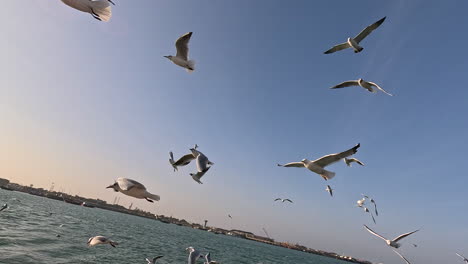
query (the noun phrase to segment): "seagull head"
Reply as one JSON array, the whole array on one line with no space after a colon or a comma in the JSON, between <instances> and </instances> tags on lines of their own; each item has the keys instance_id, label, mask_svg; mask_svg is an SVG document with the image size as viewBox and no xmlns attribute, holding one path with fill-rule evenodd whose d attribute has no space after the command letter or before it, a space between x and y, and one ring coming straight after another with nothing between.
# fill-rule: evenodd
<instances>
[{"instance_id":1,"label":"seagull head","mask_svg":"<svg viewBox=\"0 0 468 264\"><path fill-rule=\"evenodd\" d=\"M118 192L119 188L118 184L116 181L115 183L111 185L106 187L106 188L110 188L114 189L115 192Z\"/></svg>"},{"instance_id":2,"label":"seagull head","mask_svg":"<svg viewBox=\"0 0 468 264\"><path fill-rule=\"evenodd\" d=\"M189 247L184 250L191 252L195 250L193 247Z\"/></svg>"},{"instance_id":3,"label":"seagull head","mask_svg":"<svg viewBox=\"0 0 468 264\"><path fill-rule=\"evenodd\" d=\"M306 163L310 161L307 159L302 159L301 161L302 163Z\"/></svg>"}]
</instances>

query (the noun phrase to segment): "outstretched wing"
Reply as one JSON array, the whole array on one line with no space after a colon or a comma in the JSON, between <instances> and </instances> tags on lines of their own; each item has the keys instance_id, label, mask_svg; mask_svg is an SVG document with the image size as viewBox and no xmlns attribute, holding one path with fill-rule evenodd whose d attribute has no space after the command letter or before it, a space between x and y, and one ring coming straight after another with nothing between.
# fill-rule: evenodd
<instances>
[{"instance_id":1,"label":"outstretched wing","mask_svg":"<svg viewBox=\"0 0 468 264\"><path fill-rule=\"evenodd\" d=\"M355 158L353 158L354 162L355 162L360 165L363 166L364 166L364 163L363 163L359 160Z\"/></svg>"},{"instance_id":2,"label":"outstretched wing","mask_svg":"<svg viewBox=\"0 0 468 264\"><path fill-rule=\"evenodd\" d=\"M463 259L465 261L468 259L463 256L457 253L456 254L456 255Z\"/></svg>"},{"instance_id":3,"label":"outstretched wing","mask_svg":"<svg viewBox=\"0 0 468 264\"><path fill-rule=\"evenodd\" d=\"M284 167L297 167L299 168L304 167L304 163L302 162L290 162L292 163L282 164L284 165L278 164L277 165L277 166Z\"/></svg>"},{"instance_id":4,"label":"outstretched wing","mask_svg":"<svg viewBox=\"0 0 468 264\"><path fill-rule=\"evenodd\" d=\"M118 178L117 181L118 184L121 189L125 191L128 191L135 188L135 189L139 189L146 190L146 188L140 183L134 180L129 179L125 178Z\"/></svg>"},{"instance_id":5,"label":"outstretched wing","mask_svg":"<svg viewBox=\"0 0 468 264\"><path fill-rule=\"evenodd\" d=\"M289 203L293 203L293 201L289 199L284 199L283 203L285 201L291 202Z\"/></svg>"},{"instance_id":6,"label":"outstretched wing","mask_svg":"<svg viewBox=\"0 0 468 264\"><path fill-rule=\"evenodd\" d=\"M367 231L376 236L384 240L385 240L387 239L382 236L378 234L374 231L365 225L364 226L367 230Z\"/></svg>"},{"instance_id":7,"label":"outstretched wing","mask_svg":"<svg viewBox=\"0 0 468 264\"><path fill-rule=\"evenodd\" d=\"M358 81L354 80L350 80L352 81L346 81L332 87L331 88L331 89L342 88L354 86L359 86Z\"/></svg>"},{"instance_id":8,"label":"outstretched wing","mask_svg":"<svg viewBox=\"0 0 468 264\"><path fill-rule=\"evenodd\" d=\"M189 32L183 35L178 39L177 40L175 44L177 51L176 56L185 60L188 60L188 55L189 49L188 44L192 35L192 32Z\"/></svg>"},{"instance_id":9,"label":"outstretched wing","mask_svg":"<svg viewBox=\"0 0 468 264\"><path fill-rule=\"evenodd\" d=\"M177 160L173 165L178 166L183 166L188 165L191 161L195 159L195 158L193 154L186 154Z\"/></svg>"},{"instance_id":10,"label":"outstretched wing","mask_svg":"<svg viewBox=\"0 0 468 264\"><path fill-rule=\"evenodd\" d=\"M389 93L382 88L380 86L373 82L367 82L370 84L386 94L390 96L394 96L393 95Z\"/></svg>"},{"instance_id":11,"label":"outstretched wing","mask_svg":"<svg viewBox=\"0 0 468 264\"><path fill-rule=\"evenodd\" d=\"M352 148L340 153L337 153L324 156L318 159L313 161L313 163L323 168L333 163L350 156L356 153L358 148L360 147L360 144L358 144Z\"/></svg>"},{"instance_id":12,"label":"outstretched wing","mask_svg":"<svg viewBox=\"0 0 468 264\"><path fill-rule=\"evenodd\" d=\"M357 35L354 39L357 43L359 43L366 37L374 30L376 29L385 21L386 17L383 18L376 22L371 25L368 26Z\"/></svg>"},{"instance_id":13,"label":"outstretched wing","mask_svg":"<svg viewBox=\"0 0 468 264\"><path fill-rule=\"evenodd\" d=\"M283 200L280 198L276 198L274 201Z\"/></svg>"},{"instance_id":14,"label":"outstretched wing","mask_svg":"<svg viewBox=\"0 0 468 264\"><path fill-rule=\"evenodd\" d=\"M324 52L324 54L330 54L350 47L350 45L346 42L344 43L343 43L336 45L330 49Z\"/></svg>"},{"instance_id":15,"label":"outstretched wing","mask_svg":"<svg viewBox=\"0 0 468 264\"><path fill-rule=\"evenodd\" d=\"M404 261L408 264L411 264L406 258L397 251L393 249L392 250L404 260L406 260Z\"/></svg>"},{"instance_id":16,"label":"outstretched wing","mask_svg":"<svg viewBox=\"0 0 468 264\"><path fill-rule=\"evenodd\" d=\"M403 234L394 239L393 241L397 242L398 241L420 230L418 228L418 230L411 232Z\"/></svg>"}]
</instances>

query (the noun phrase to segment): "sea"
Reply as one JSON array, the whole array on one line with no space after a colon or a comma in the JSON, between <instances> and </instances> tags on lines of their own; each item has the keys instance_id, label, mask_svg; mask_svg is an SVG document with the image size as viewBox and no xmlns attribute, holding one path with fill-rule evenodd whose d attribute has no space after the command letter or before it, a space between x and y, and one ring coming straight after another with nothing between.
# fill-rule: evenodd
<instances>
[{"instance_id":1,"label":"sea","mask_svg":"<svg viewBox=\"0 0 468 264\"><path fill-rule=\"evenodd\" d=\"M50 199L17 192L0 189L0 206L7 202L9 208L0 213L0 263L5 264L63 264L67 263L74 264L99 263L126 264L140 263L146 264L145 258L163 255L157 262L162 264L171 263L187 263L188 255L185 249L191 245L203 253L211 252L212 259L222 264L232 263L259 264L284 264L288 263L303 264L338 264L347 262L243 239L237 238L170 224L166 224L155 220L94 208L88 208ZM89 238L97 235L103 235L119 243L116 248L106 245L100 245L93 247L88 247L86 243ZM204 263L200 259L197 263Z\"/></svg>"}]
</instances>

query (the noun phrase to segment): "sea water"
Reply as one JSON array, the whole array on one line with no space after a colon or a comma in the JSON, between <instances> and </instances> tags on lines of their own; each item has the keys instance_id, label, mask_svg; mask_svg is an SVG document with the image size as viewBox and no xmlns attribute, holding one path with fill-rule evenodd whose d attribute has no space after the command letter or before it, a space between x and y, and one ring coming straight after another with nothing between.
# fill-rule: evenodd
<instances>
[{"instance_id":1,"label":"sea water","mask_svg":"<svg viewBox=\"0 0 468 264\"><path fill-rule=\"evenodd\" d=\"M165 256L156 263L187 263L188 254L184 251L187 247L192 246L204 253L211 252L212 259L224 264L232 263L259 264L331 264L348 263L343 261L247 240L170 224L166 224L155 220L94 208L88 208L28 194L0 189L0 206L7 202L10 207L0 213L0 264L36 264L40 263L53 264L66 263L75 264L98 263L128 264L139 263L146 264L145 258L160 255ZM87 241L91 236L103 235L119 243L116 248L106 245L100 245L93 247L87 247ZM204 263L201 259L196 263Z\"/></svg>"}]
</instances>

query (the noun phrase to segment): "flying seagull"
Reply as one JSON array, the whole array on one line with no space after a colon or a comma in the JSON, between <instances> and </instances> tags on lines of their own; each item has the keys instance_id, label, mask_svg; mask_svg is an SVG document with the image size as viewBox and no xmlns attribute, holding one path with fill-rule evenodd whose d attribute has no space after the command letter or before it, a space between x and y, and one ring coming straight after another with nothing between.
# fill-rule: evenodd
<instances>
[{"instance_id":1,"label":"flying seagull","mask_svg":"<svg viewBox=\"0 0 468 264\"><path fill-rule=\"evenodd\" d=\"M203 258L203 256L200 251L197 250L192 247L189 247L185 249L189 252L188 263L189 264L195 264L196 262L199 258Z\"/></svg>"},{"instance_id":2,"label":"flying seagull","mask_svg":"<svg viewBox=\"0 0 468 264\"><path fill-rule=\"evenodd\" d=\"M206 263L205 261L204 264L217 264L220 262L214 261L212 261L211 258L210 253L207 253L205 256Z\"/></svg>"},{"instance_id":3,"label":"flying seagull","mask_svg":"<svg viewBox=\"0 0 468 264\"><path fill-rule=\"evenodd\" d=\"M371 87L375 87L379 90L390 96L394 96L393 95L387 92L382 88L380 86L373 82L366 81L361 78L357 80L354 80L346 81L335 86L331 87L331 89L343 88L348 87L355 86L359 86L369 91L369 92L376 93L376 90Z\"/></svg>"},{"instance_id":4,"label":"flying seagull","mask_svg":"<svg viewBox=\"0 0 468 264\"><path fill-rule=\"evenodd\" d=\"M89 239L87 243L89 247L101 244L109 244L113 247L117 247L115 246L119 244L103 236L97 236L89 238Z\"/></svg>"},{"instance_id":5,"label":"flying seagull","mask_svg":"<svg viewBox=\"0 0 468 264\"><path fill-rule=\"evenodd\" d=\"M158 259L163 257L162 255L160 256L158 256L151 259L147 258L146 257L147 264L155 264Z\"/></svg>"},{"instance_id":6,"label":"flying seagull","mask_svg":"<svg viewBox=\"0 0 468 264\"><path fill-rule=\"evenodd\" d=\"M389 240L378 234L365 225L364 226L367 230L367 231L376 236L384 240L388 246L394 247L395 248L399 248L401 245L398 243L397 242L402 239L420 230L418 230L411 232L403 234L399 236L392 240Z\"/></svg>"},{"instance_id":7,"label":"flying seagull","mask_svg":"<svg viewBox=\"0 0 468 264\"><path fill-rule=\"evenodd\" d=\"M176 56L169 55L167 56L163 56L170 60L175 64L186 69L189 72L193 72L195 68L194 67L195 63L193 60L189 60L188 57L189 49L188 45L193 32L189 32L185 34L178 38L175 44L176 48L177 51Z\"/></svg>"},{"instance_id":8,"label":"flying seagull","mask_svg":"<svg viewBox=\"0 0 468 264\"><path fill-rule=\"evenodd\" d=\"M63 3L73 8L86 13L90 13L95 19L106 22L110 20L112 13L110 4L115 5L114 1L108 0L62 0Z\"/></svg>"},{"instance_id":9,"label":"flying seagull","mask_svg":"<svg viewBox=\"0 0 468 264\"><path fill-rule=\"evenodd\" d=\"M362 162L355 158L344 158L344 161L348 167L349 167L353 166L350 164L354 162L362 166L364 166L364 164Z\"/></svg>"},{"instance_id":10,"label":"flying seagull","mask_svg":"<svg viewBox=\"0 0 468 264\"><path fill-rule=\"evenodd\" d=\"M311 171L316 173L326 180L332 179L335 175L335 173L324 169L327 166L340 160L350 156L356 153L358 148L361 146L358 144L350 149L340 153L331 154L327 155L315 160L311 161L307 159L303 159L302 161L298 162L293 162L282 165L277 163L278 166L287 167L296 167L301 168L305 167Z\"/></svg>"},{"instance_id":11,"label":"flying seagull","mask_svg":"<svg viewBox=\"0 0 468 264\"><path fill-rule=\"evenodd\" d=\"M334 52L349 48L353 49L355 53L360 53L363 49L359 44L363 39L369 35L372 31L376 29L385 21L386 17L385 17L371 25L367 27L356 36L356 37L347 39L347 42L339 44L324 52L326 54L334 53Z\"/></svg>"},{"instance_id":12,"label":"flying seagull","mask_svg":"<svg viewBox=\"0 0 468 264\"><path fill-rule=\"evenodd\" d=\"M195 181L201 184L200 178L209 170L214 163L213 163L202 153L194 148L191 149L193 156L197 157L196 158L197 169L197 173L190 173L190 174Z\"/></svg>"},{"instance_id":13,"label":"flying seagull","mask_svg":"<svg viewBox=\"0 0 468 264\"><path fill-rule=\"evenodd\" d=\"M364 197L363 199L366 200L364 199L369 199L372 204L374 204L374 208L376 216L378 216L377 206L375 201L374 199L369 197L369 196L362 194Z\"/></svg>"},{"instance_id":14,"label":"flying seagull","mask_svg":"<svg viewBox=\"0 0 468 264\"><path fill-rule=\"evenodd\" d=\"M232 217L229 213L228 216L228 217L232 219Z\"/></svg>"},{"instance_id":15,"label":"flying seagull","mask_svg":"<svg viewBox=\"0 0 468 264\"><path fill-rule=\"evenodd\" d=\"M456 255L463 259L464 262L467 263L468 263L468 259L465 257L457 253L456 254Z\"/></svg>"},{"instance_id":16,"label":"flying seagull","mask_svg":"<svg viewBox=\"0 0 468 264\"><path fill-rule=\"evenodd\" d=\"M110 188L114 189L115 192L120 192L126 195L139 199L145 199L148 201L153 203L153 200L158 201L160 200L160 196L147 192L146 187L142 184L134 180L129 179L125 178L118 178L114 184L107 187L105 188Z\"/></svg>"},{"instance_id":17,"label":"flying seagull","mask_svg":"<svg viewBox=\"0 0 468 264\"><path fill-rule=\"evenodd\" d=\"M404 260L406 260L404 261L408 264L411 264L406 258L397 251L393 249L392 249L394 252Z\"/></svg>"},{"instance_id":18,"label":"flying seagull","mask_svg":"<svg viewBox=\"0 0 468 264\"><path fill-rule=\"evenodd\" d=\"M174 171L177 171L178 169L177 167L185 166L189 164L190 162L196 158L196 156L192 153L187 154L183 156L176 161L174 161L173 154L173 152L170 152L170 157L169 161L172 166L174 169ZM197 143L196 145L195 143L194 149L197 149L198 147Z\"/></svg>"},{"instance_id":19,"label":"flying seagull","mask_svg":"<svg viewBox=\"0 0 468 264\"><path fill-rule=\"evenodd\" d=\"M8 208L8 206L9 205L5 204L0 208L0 212Z\"/></svg>"},{"instance_id":20,"label":"flying seagull","mask_svg":"<svg viewBox=\"0 0 468 264\"><path fill-rule=\"evenodd\" d=\"M331 185L327 185L327 188L325 189L333 198L333 189L329 186Z\"/></svg>"},{"instance_id":21,"label":"flying seagull","mask_svg":"<svg viewBox=\"0 0 468 264\"><path fill-rule=\"evenodd\" d=\"M282 201L284 203L285 201L289 201L287 202L293 203L293 201L289 199L285 199L277 198L273 201L277 202L275 201Z\"/></svg>"}]
</instances>

